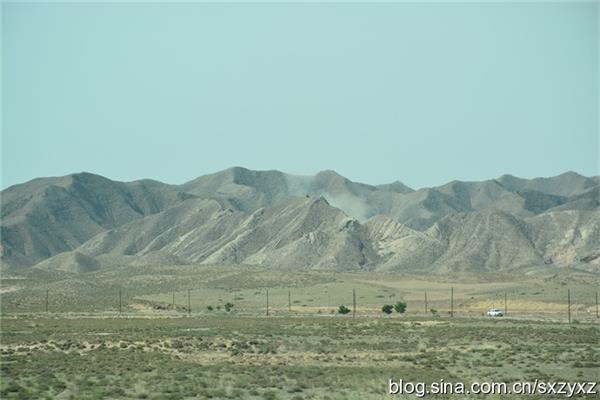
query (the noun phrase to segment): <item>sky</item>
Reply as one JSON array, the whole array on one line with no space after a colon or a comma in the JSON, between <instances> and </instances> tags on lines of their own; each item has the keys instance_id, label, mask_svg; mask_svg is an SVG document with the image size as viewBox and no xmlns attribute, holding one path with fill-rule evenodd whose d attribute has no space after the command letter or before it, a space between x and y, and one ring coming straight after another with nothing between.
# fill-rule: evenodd
<instances>
[{"instance_id":1,"label":"sky","mask_svg":"<svg viewBox=\"0 0 600 400\"><path fill-rule=\"evenodd\" d=\"M524 177L551 176L572 170L585 175L599 175L599 95L598 2L510 3L486 2L458 3L143 3L2 3L2 188L42 176L57 176L86 170L117 180L154 179L175 184L236 165L254 169L275 169L306 176L330 168L355 181L377 184L399 180L415 188L439 185L452 180L484 180L508 174Z\"/></svg>"}]
</instances>

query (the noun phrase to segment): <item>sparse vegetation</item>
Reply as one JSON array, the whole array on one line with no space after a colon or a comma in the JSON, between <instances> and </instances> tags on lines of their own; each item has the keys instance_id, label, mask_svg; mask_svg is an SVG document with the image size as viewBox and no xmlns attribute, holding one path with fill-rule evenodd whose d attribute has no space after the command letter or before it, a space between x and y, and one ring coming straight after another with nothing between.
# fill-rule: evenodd
<instances>
[{"instance_id":1,"label":"sparse vegetation","mask_svg":"<svg viewBox=\"0 0 600 400\"><path fill-rule=\"evenodd\" d=\"M254 400L267 397L288 400L293 398L330 399L380 399L387 375L416 380L450 379L463 381L547 379L570 381L591 380L600 364L597 343L597 330L586 298L593 300L598 281L592 276L549 276L497 281L470 276L459 283L440 276L439 281L395 274L268 271L257 268L186 266L176 267L113 268L76 275L31 270L0 281L0 287L20 287L1 294L0 369L0 398L8 398L147 399L221 398ZM382 318L382 300L394 294L407 305L402 318ZM509 299L509 317L497 321L481 316L488 307L500 306L506 291ZM563 278L570 281L573 324L567 325L565 308L561 301ZM346 315L356 288L357 319L335 317L340 302ZM449 318L448 287L454 286L455 318ZM271 316L264 318L265 290L268 286ZM118 317L118 290L122 291L124 319ZM297 302L291 318L288 310L289 290ZM49 314L44 313L45 289L50 287ZM190 286L192 316L187 316L187 290ZM423 290L427 290L429 313L424 313ZM236 319L217 311L231 309ZM346 382L332 388L331 382ZM533 316L540 321L520 319Z\"/></svg>"},{"instance_id":2,"label":"sparse vegetation","mask_svg":"<svg viewBox=\"0 0 600 400\"><path fill-rule=\"evenodd\" d=\"M196 318L84 318L34 316L2 319L0 398L54 398L65 392L77 399L118 398L122 399L215 398L255 399L265 397L289 400L293 397L323 399L379 399L384 396L386 378L391 376L413 381L449 380L466 382L491 380L506 381L542 379L556 381L594 380L600 363L596 326L582 322L577 325L502 320L470 319L378 318L358 317L349 325L347 319L324 317L265 318L259 317L229 318L221 314ZM331 385L332 381L343 381L344 385ZM556 368L557 360L567 368Z\"/></svg>"}]
</instances>

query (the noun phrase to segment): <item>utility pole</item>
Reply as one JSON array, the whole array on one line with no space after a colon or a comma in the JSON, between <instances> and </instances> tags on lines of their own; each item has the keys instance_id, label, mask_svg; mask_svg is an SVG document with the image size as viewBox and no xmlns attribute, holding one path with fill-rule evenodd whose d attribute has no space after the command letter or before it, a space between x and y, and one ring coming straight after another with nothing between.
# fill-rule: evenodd
<instances>
[{"instance_id":1,"label":"utility pole","mask_svg":"<svg viewBox=\"0 0 600 400\"><path fill-rule=\"evenodd\" d=\"M190 289L188 289L188 315L192 316L191 315L191 304L190 293Z\"/></svg>"},{"instance_id":2,"label":"utility pole","mask_svg":"<svg viewBox=\"0 0 600 400\"><path fill-rule=\"evenodd\" d=\"M119 315L123 314L122 313L122 291L120 288L119 293Z\"/></svg>"},{"instance_id":3,"label":"utility pole","mask_svg":"<svg viewBox=\"0 0 600 400\"><path fill-rule=\"evenodd\" d=\"M508 314L507 309L507 294L505 291L504 298L504 315L507 315Z\"/></svg>"},{"instance_id":4,"label":"utility pole","mask_svg":"<svg viewBox=\"0 0 600 400\"><path fill-rule=\"evenodd\" d=\"M453 287L451 287L451 309L450 316L452 317L454 316L453 301Z\"/></svg>"},{"instance_id":5,"label":"utility pole","mask_svg":"<svg viewBox=\"0 0 600 400\"><path fill-rule=\"evenodd\" d=\"M356 293L354 288L353 290L353 318L355 317L356 313Z\"/></svg>"},{"instance_id":6,"label":"utility pole","mask_svg":"<svg viewBox=\"0 0 600 400\"><path fill-rule=\"evenodd\" d=\"M172 308L175 309L175 293L173 290L172 297Z\"/></svg>"},{"instance_id":7,"label":"utility pole","mask_svg":"<svg viewBox=\"0 0 600 400\"><path fill-rule=\"evenodd\" d=\"M45 305L45 312L48 313L49 311L49 291L47 288L46 292ZM597 300L597 295L596 298Z\"/></svg>"},{"instance_id":8,"label":"utility pole","mask_svg":"<svg viewBox=\"0 0 600 400\"><path fill-rule=\"evenodd\" d=\"M568 319L569 325L571 322L571 302L570 293L570 289L568 289L567 297L568 303Z\"/></svg>"},{"instance_id":9,"label":"utility pole","mask_svg":"<svg viewBox=\"0 0 600 400\"><path fill-rule=\"evenodd\" d=\"M598 292L595 293L596 313L596 319L600 318L599 317L599 313L598 298Z\"/></svg>"},{"instance_id":10,"label":"utility pole","mask_svg":"<svg viewBox=\"0 0 600 400\"><path fill-rule=\"evenodd\" d=\"M428 310L428 305L427 292L425 291L424 297L425 303L424 301L425 307L425 313L427 316Z\"/></svg>"},{"instance_id":11,"label":"utility pole","mask_svg":"<svg viewBox=\"0 0 600 400\"><path fill-rule=\"evenodd\" d=\"M291 290L288 290L288 311L291 312Z\"/></svg>"},{"instance_id":12,"label":"utility pole","mask_svg":"<svg viewBox=\"0 0 600 400\"><path fill-rule=\"evenodd\" d=\"M269 293L267 288L266 291L266 316L269 316Z\"/></svg>"}]
</instances>

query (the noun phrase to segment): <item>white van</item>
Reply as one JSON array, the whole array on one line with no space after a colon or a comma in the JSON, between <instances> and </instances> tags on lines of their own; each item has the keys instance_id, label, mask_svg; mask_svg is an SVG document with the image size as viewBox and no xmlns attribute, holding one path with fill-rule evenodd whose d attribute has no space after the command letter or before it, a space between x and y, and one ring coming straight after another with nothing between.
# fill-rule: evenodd
<instances>
[{"instance_id":1,"label":"white van","mask_svg":"<svg viewBox=\"0 0 600 400\"><path fill-rule=\"evenodd\" d=\"M504 315L503 310L499 309L492 308L487 311L486 315L492 317L501 317Z\"/></svg>"}]
</instances>

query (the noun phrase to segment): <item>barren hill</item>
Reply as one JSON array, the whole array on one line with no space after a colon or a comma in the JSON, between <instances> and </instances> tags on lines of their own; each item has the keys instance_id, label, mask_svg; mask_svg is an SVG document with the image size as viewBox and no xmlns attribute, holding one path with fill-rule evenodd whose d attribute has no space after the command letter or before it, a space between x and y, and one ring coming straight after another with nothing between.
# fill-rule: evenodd
<instances>
[{"instance_id":1,"label":"barren hill","mask_svg":"<svg viewBox=\"0 0 600 400\"><path fill-rule=\"evenodd\" d=\"M552 265L597 268L600 257L600 181L597 177L589 178L570 172L551 178L522 179L506 175L499 178L480 182L454 181L438 187L414 190L397 181L377 186L354 182L332 171L323 171L313 176L296 176L277 171L255 171L236 167L217 173L203 176L181 185L170 185L154 181L116 182L100 176L84 173L55 178L41 178L2 190L1 252L3 268L37 267L82 272L116 264L147 264L160 265L194 263L217 264L253 264L279 268L316 268L346 270L368 269L451 271L498 271Z\"/></svg>"},{"instance_id":2,"label":"barren hill","mask_svg":"<svg viewBox=\"0 0 600 400\"><path fill-rule=\"evenodd\" d=\"M16 266L30 265L62 252L74 249L96 234L145 216L163 211L192 196L181 191L177 187L150 180L138 181L129 183L115 182L100 176L87 173L80 173L58 178L41 178L22 184L13 186L1 192L2 205L1 210L1 239L3 263Z\"/></svg>"}]
</instances>

